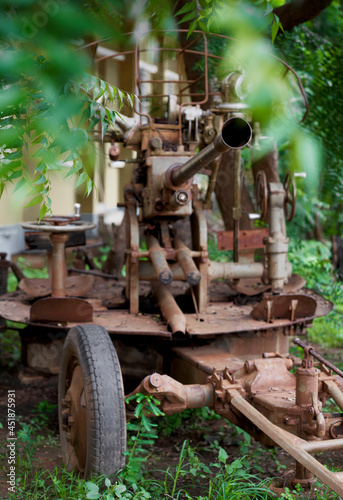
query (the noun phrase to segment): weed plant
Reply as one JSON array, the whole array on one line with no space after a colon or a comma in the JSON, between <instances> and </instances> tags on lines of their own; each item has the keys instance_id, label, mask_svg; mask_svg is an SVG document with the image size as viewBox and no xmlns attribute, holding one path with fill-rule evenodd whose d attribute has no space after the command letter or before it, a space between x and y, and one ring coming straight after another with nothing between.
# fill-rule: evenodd
<instances>
[{"instance_id":1,"label":"weed plant","mask_svg":"<svg viewBox=\"0 0 343 500\"><path fill-rule=\"evenodd\" d=\"M306 279L306 286L317 292L333 303L333 309L329 315L320 318L316 318L313 322L313 327L308 330L309 338L313 341L325 347L336 347L341 346L343 339L343 283L338 278L332 267L331 260L331 251L329 243L324 244L315 240L301 241L290 240L290 246L289 259L293 267L293 272L299 274Z\"/></svg>"}]
</instances>

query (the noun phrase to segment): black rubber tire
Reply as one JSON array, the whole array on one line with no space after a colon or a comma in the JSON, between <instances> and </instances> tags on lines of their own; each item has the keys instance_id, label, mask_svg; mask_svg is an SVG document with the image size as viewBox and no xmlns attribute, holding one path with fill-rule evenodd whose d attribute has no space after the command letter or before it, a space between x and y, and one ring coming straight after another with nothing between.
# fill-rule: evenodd
<instances>
[{"instance_id":1,"label":"black rubber tire","mask_svg":"<svg viewBox=\"0 0 343 500\"><path fill-rule=\"evenodd\" d=\"M116 352L111 340L106 330L98 325L87 324L74 327L69 331L63 347L59 374L58 403L60 435L64 462L69 470L78 469L86 479L93 475L105 475L110 478L125 465L125 458L123 454L126 450L126 424L124 391L120 366ZM74 406L78 404L82 426L87 432L81 432L77 439L70 440L70 427L65 423L72 411L71 407L66 409L66 395L72 384L73 373L77 373L78 385L72 387L72 397ZM74 444L82 440L81 448ZM80 383L83 387L80 394ZM77 458L78 451L80 456Z\"/></svg>"}]
</instances>

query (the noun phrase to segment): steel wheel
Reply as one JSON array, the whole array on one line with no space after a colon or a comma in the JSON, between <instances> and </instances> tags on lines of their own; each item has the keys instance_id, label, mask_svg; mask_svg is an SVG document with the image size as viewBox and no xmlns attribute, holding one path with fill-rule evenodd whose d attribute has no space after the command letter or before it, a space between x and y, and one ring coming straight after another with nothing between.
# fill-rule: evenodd
<instances>
[{"instance_id":1,"label":"steel wheel","mask_svg":"<svg viewBox=\"0 0 343 500\"><path fill-rule=\"evenodd\" d=\"M120 367L117 355L108 333L103 327L96 325L81 325L71 329L64 344L60 366L58 398L60 435L64 462L69 470L74 469L81 472L85 478L90 478L90 474L112 476L125 465L125 459L123 454L126 449L126 426L124 393Z\"/></svg>"}]
</instances>

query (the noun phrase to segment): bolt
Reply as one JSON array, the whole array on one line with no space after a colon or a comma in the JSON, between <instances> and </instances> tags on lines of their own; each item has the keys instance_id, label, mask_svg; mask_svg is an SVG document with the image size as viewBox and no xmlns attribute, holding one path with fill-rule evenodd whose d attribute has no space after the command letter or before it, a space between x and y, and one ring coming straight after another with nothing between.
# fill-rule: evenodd
<instances>
[{"instance_id":1,"label":"bolt","mask_svg":"<svg viewBox=\"0 0 343 500\"><path fill-rule=\"evenodd\" d=\"M248 361L245 361L244 365L244 369L247 374L251 373L255 368L254 362L246 360Z\"/></svg>"},{"instance_id":2,"label":"bolt","mask_svg":"<svg viewBox=\"0 0 343 500\"><path fill-rule=\"evenodd\" d=\"M162 385L163 381L163 379L161 375L157 373L155 373L151 375L149 379L149 384L151 388L158 388Z\"/></svg>"},{"instance_id":3,"label":"bolt","mask_svg":"<svg viewBox=\"0 0 343 500\"><path fill-rule=\"evenodd\" d=\"M175 194L176 199L177 203L178 203L181 205L183 205L187 203L189 198L189 194L185 191L180 191Z\"/></svg>"}]
</instances>

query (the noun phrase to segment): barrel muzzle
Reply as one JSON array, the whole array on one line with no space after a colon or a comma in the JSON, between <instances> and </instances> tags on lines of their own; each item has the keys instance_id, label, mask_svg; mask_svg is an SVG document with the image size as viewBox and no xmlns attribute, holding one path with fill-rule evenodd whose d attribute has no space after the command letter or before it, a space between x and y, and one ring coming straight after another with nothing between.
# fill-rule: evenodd
<instances>
[{"instance_id":1,"label":"barrel muzzle","mask_svg":"<svg viewBox=\"0 0 343 500\"><path fill-rule=\"evenodd\" d=\"M187 183L194 175L202 170L218 157L221 154L231 149L241 149L248 144L252 136L252 132L250 124L242 118L238 117L231 117L223 125L221 133L215 139L212 143L191 158L186 163L172 166L166 173L166 180L165 185L168 187L178 187Z\"/></svg>"}]
</instances>

